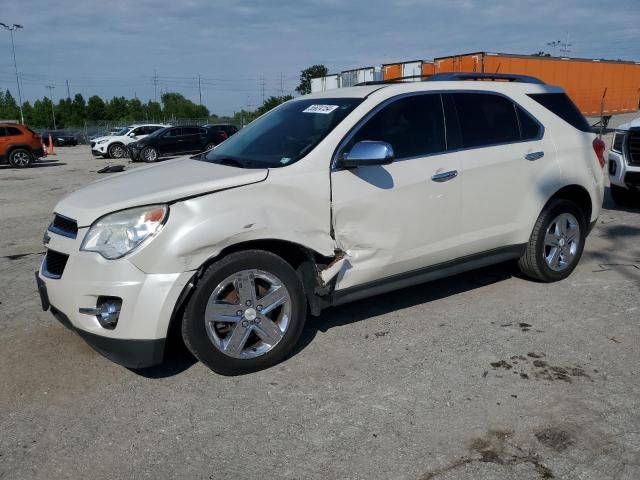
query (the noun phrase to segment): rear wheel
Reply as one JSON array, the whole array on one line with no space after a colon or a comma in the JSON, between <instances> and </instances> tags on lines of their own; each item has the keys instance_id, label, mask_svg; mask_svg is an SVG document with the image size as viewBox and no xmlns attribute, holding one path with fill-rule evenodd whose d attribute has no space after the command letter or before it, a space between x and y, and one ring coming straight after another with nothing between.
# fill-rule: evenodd
<instances>
[{"instance_id":1,"label":"rear wheel","mask_svg":"<svg viewBox=\"0 0 640 480\"><path fill-rule=\"evenodd\" d=\"M212 370L225 375L234 375L264 369L281 361L292 351L301 334L306 318L306 301L301 283L294 269L281 258L269 252L257 250L250 250L231 254L210 266L205 272L185 311L182 327L183 338L190 351L203 363Z\"/></svg>"},{"instance_id":2,"label":"rear wheel","mask_svg":"<svg viewBox=\"0 0 640 480\"><path fill-rule=\"evenodd\" d=\"M158 158L158 151L153 147L148 146L148 147L143 148L143 149L140 153L140 158L145 162L150 163L155 162Z\"/></svg>"},{"instance_id":3,"label":"rear wheel","mask_svg":"<svg viewBox=\"0 0 640 480\"><path fill-rule=\"evenodd\" d=\"M554 282L568 277L576 267L582 254L587 230L586 220L582 211L571 201L560 199L556 199L549 202L540 215L535 225L524 255L518 260L518 265L522 273L533 279L545 282Z\"/></svg>"},{"instance_id":4,"label":"rear wheel","mask_svg":"<svg viewBox=\"0 0 640 480\"><path fill-rule=\"evenodd\" d=\"M205 148L205 151L209 151L213 149L216 145L215 143L208 143Z\"/></svg>"},{"instance_id":5,"label":"rear wheel","mask_svg":"<svg viewBox=\"0 0 640 480\"><path fill-rule=\"evenodd\" d=\"M640 207L640 192L629 189L611 184L610 189L611 196L613 200L617 205L622 206Z\"/></svg>"},{"instance_id":6,"label":"rear wheel","mask_svg":"<svg viewBox=\"0 0 640 480\"><path fill-rule=\"evenodd\" d=\"M20 148L12 150L9 156L9 164L15 168L27 168L31 166L34 162L34 158L30 151Z\"/></svg>"}]
</instances>

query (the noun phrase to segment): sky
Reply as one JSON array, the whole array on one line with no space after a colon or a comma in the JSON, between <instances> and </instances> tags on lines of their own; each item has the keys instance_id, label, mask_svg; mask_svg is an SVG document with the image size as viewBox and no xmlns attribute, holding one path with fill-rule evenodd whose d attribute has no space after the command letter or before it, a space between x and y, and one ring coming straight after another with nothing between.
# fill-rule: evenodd
<instances>
[{"instance_id":1,"label":"sky","mask_svg":"<svg viewBox=\"0 0 640 480\"><path fill-rule=\"evenodd\" d=\"M198 74L201 80L202 102L214 113L228 115L243 108L260 106L264 96L294 93L302 69L314 64L325 64L333 74L347 69L479 51L529 54L542 50L553 52L548 42L569 40L571 57L626 59L640 62L640 0L618 0L610 6L600 0L283 0L75 0L0 0L0 22L25 26L15 34L16 57L27 101L50 94L45 85L52 85L54 101L67 95L66 80L71 94L109 98L122 95L148 101L166 91L176 91L199 103ZM0 29L0 88L17 93L9 32Z\"/></svg>"}]
</instances>

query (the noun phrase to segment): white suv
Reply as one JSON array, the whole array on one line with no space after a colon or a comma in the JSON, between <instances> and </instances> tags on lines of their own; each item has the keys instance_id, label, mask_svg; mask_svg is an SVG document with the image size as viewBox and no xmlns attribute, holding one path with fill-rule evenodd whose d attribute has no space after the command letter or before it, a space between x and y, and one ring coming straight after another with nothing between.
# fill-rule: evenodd
<instances>
[{"instance_id":1,"label":"white suv","mask_svg":"<svg viewBox=\"0 0 640 480\"><path fill-rule=\"evenodd\" d=\"M640 117L620 126L616 130L611 148L608 155L608 167L611 195L616 203L623 206L640 206Z\"/></svg>"},{"instance_id":2,"label":"white suv","mask_svg":"<svg viewBox=\"0 0 640 480\"><path fill-rule=\"evenodd\" d=\"M106 158L121 158L125 156L127 152L126 145L134 141L141 139L154 132L170 125L156 124L139 124L127 126L123 128L119 131L112 135L103 136L92 139L90 144L91 152L94 156L102 156Z\"/></svg>"},{"instance_id":3,"label":"white suv","mask_svg":"<svg viewBox=\"0 0 640 480\"><path fill-rule=\"evenodd\" d=\"M180 332L190 351L216 373L237 374L267 367L285 358L293 350L307 318L328 307L515 258L525 275L546 283L566 278L578 264L586 237L600 213L603 196L603 145L562 90L531 79L505 77L513 81L461 81L453 74L435 81L360 86L298 97L269 112L208 153L122 173L87 186L60 201L45 237L47 251L37 277L44 307L112 360L130 367L144 367L161 362L168 332Z\"/></svg>"}]
</instances>

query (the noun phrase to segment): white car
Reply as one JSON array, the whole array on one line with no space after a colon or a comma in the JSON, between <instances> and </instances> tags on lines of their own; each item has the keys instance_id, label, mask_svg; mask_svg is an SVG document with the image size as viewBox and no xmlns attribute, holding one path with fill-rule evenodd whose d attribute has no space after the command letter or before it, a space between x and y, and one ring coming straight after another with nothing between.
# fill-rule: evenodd
<instances>
[{"instance_id":1,"label":"white car","mask_svg":"<svg viewBox=\"0 0 640 480\"><path fill-rule=\"evenodd\" d=\"M92 139L90 144L91 152L94 156L101 156L107 158L112 158L116 159L125 156L127 152L126 145L132 142L143 138L159 129L167 127L169 125L157 124L139 124L127 126L123 128L119 131L112 135L103 136Z\"/></svg>"},{"instance_id":2,"label":"white car","mask_svg":"<svg viewBox=\"0 0 640 480\"><path fill-rule=\"evenodd\" d=\"M608 168L611 194L614 201L618 204L625 206L640 206L640 117L630 122L619 126L615 132L613 142L608 155Z\"/></svg>"},{"instance_id":3,"label":"white car","mask_svg":"<svg viewBox=\"0 0 640 480\"><path fill-rule=\"evenodd\" d=\"M567 278L579 261L588 233L598 218L603 198L604 145L561 89L526 77L480 76L514 81L463 81L453 74L434 81L359 86L304 96L283 104L258 119L213 150L196 157L178 159L115 175L84 187L60 201L45 237L47 251L37 275L43 306L109 358L129 367L146 367L162 361L167 336L178 331L193 354L214 371L227 375L249 372L275 364L292 352L309 313L317 316L322 309L514 258L526 276L549 283Z\"/></svg>"}]
</instances>

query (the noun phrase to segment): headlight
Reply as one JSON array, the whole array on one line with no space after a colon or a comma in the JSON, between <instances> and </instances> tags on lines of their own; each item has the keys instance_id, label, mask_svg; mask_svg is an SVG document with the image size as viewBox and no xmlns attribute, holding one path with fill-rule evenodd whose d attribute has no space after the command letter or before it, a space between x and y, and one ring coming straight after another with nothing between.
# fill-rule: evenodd
<instances>
[{"instance_id":1,"label":"headlight","mask_svg":"<svg viewBox=\"0 0 640 480\"><path fill-rule=\"evenodd\" d=\"M150 206L128 209L103 216L91 226L82 243L81 250L97 252L107 259L116 259L124 256L132 251L146 240L151 238L159 232L166 220L169 210L167 205L152 205Z\"/></svg>"},{"instance_id":2,"label":"headlight","mask_svg":"<svg viewBox=\"0 0 640 480\"><path fill-rule=\"evenodd\" d=\"M106 139L102 139L104 140L101 140L96 143L101 144L108 142L110 140Z\"/></svg>"}]
</instances>

